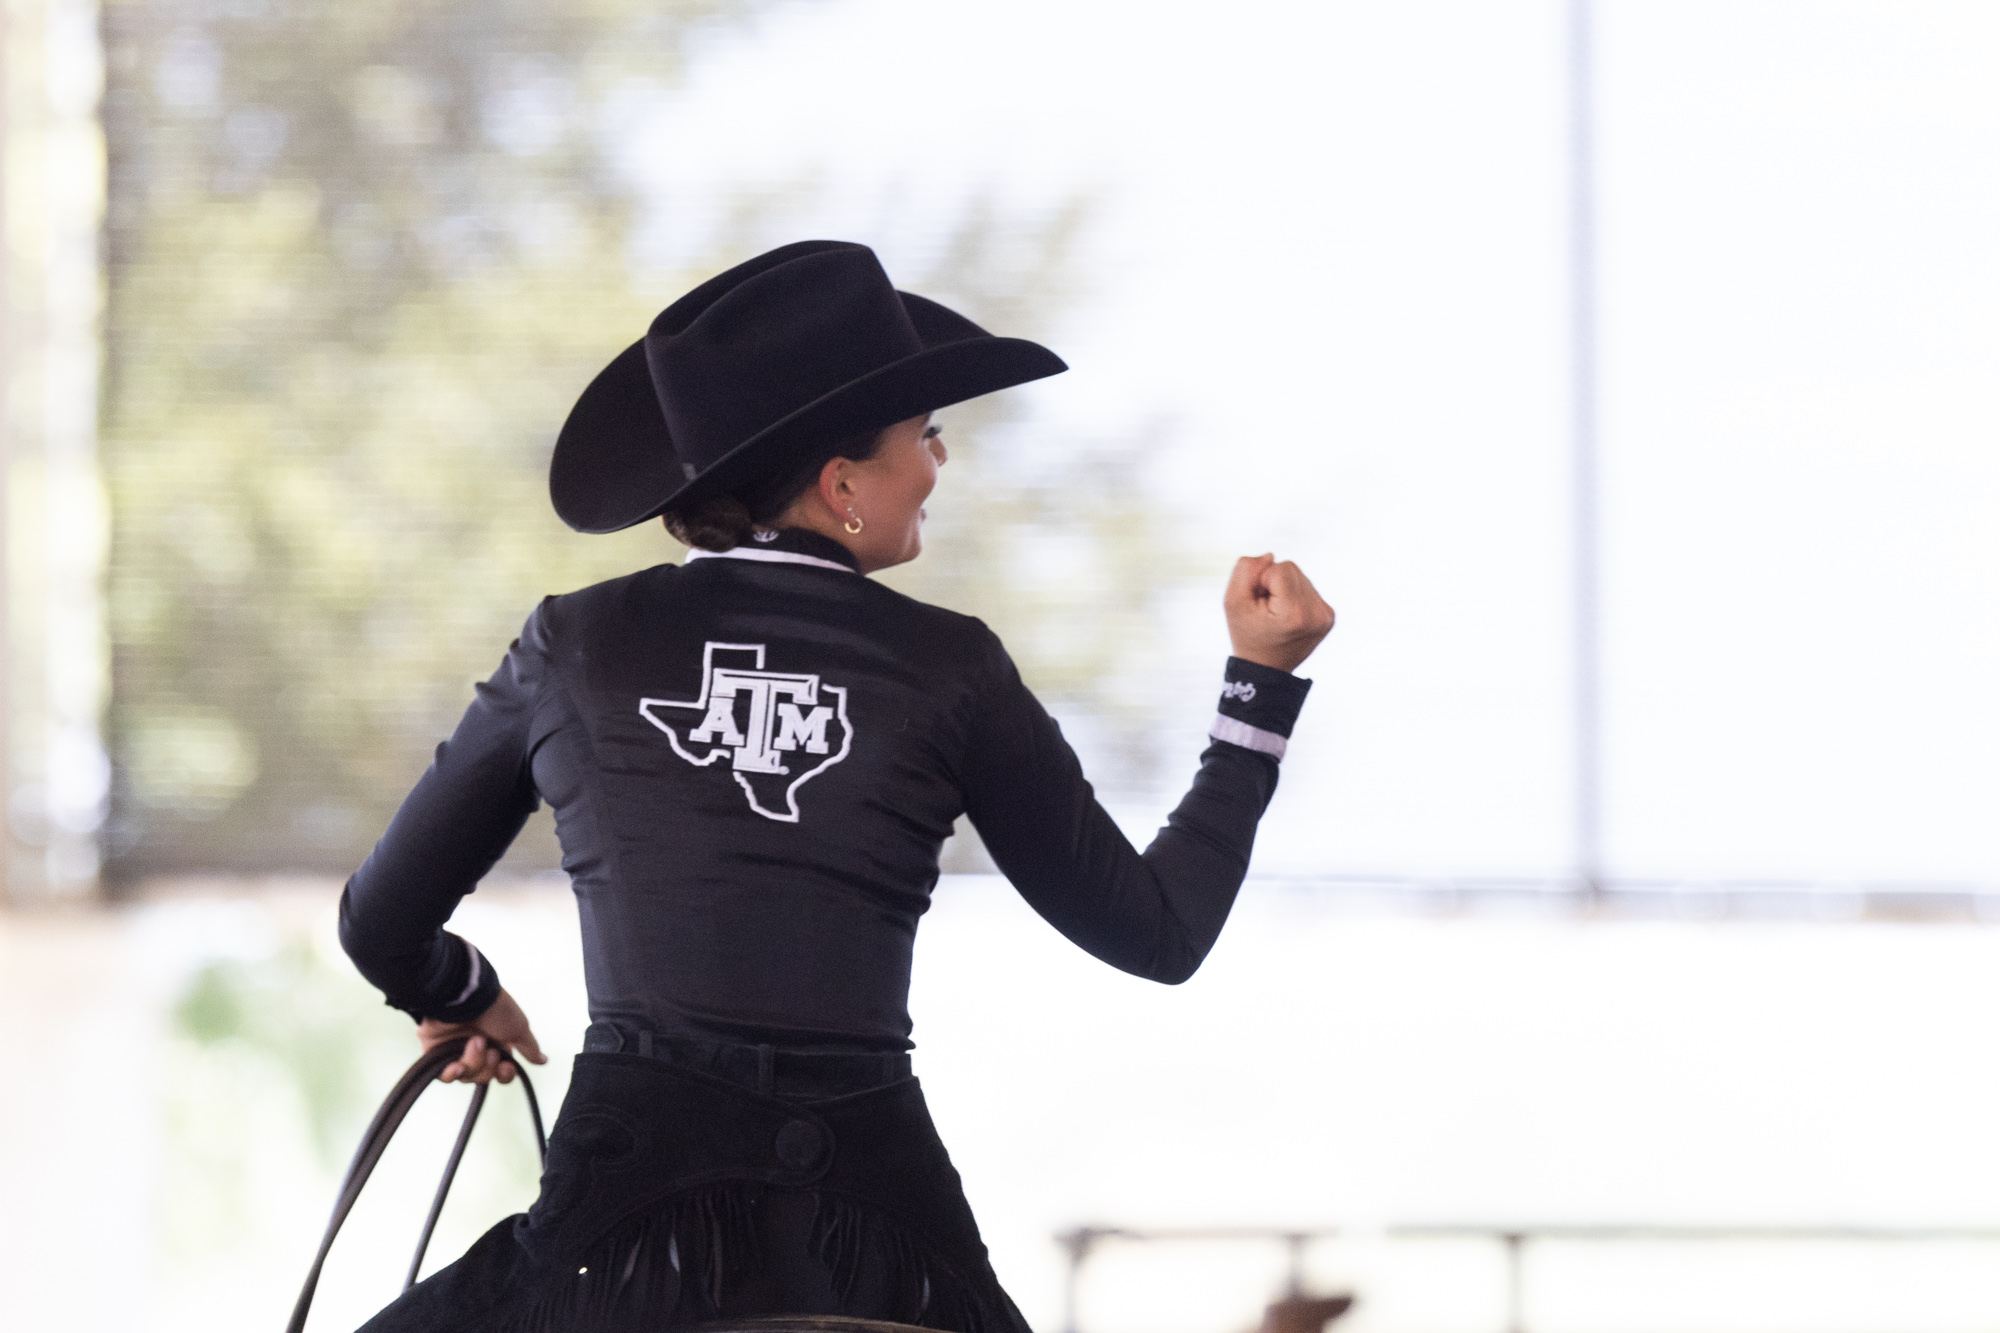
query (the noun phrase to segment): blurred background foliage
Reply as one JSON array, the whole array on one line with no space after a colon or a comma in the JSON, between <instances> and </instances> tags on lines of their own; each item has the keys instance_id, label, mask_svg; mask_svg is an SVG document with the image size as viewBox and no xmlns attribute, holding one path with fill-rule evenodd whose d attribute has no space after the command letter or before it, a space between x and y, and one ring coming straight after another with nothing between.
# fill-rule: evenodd
<instances>
[{"instance_id":1,"label":"blurred background foliage","mask_svg":"<svg viewBox=\"0 0 2000 1333\"><path fill-rule=\"evenodd\" d=\"M109 306L102 453L112 495L113 811L105 846L113 882L186 871L348 870L359 861L536 599L679 555L657 525L607 538L572 535L548 510L544 473L552 437L577 392L664 304L706 274L786 238L787 199L746 192L707 252L662 267L637 255L648 201L616 164L681 75L700 33L758 17L753 0L362 0L337 7L300 0L106 0ZM1139 477L1149 440L1028 442L1005 396L947 416L954 458L932 518L932 556L890 580L905 590L988 618L1056 707L1100 721L1096 771L1114 787L1145 785L1153 764L1144 696L1121 687L1119 662L1141 659L1160 608L1150 592L1173 563ZM1021 217L974 196L953 212L924 270L895 276L1007 333L1045 337L1062 315L1091 211L1089 198ZM509 858L516 870L555 865L553 836L542 818Z\"/></svg>"},{"instance_id":2,"label":"blurred background foliage","mask_svg":"<svg viewBox=\"0 0 2000 1333\"><path fill-rule=\"evenodd\" d=\"M202 1262L233 1254L288 1185L318 1201L332 1175L345 1167L381 1093L416 1054L410 1022L357 976L327 941L299 931L287 933L267 955L214 961L193 972L174 1005L162 1090L165 1150L161 1155L164 1240L177 1258ZM456 1253L486 1224L532 1198L540 1170L521 1097L511 1090L482 1119L433 1266ZM375 1204L401 1225L413 1210L406 1193L430 1189L468 1095L459 1089L433 1088L420 1103L408 1132L398 1135L398 1162ZM560 1063L535 1071L552 1116L566 1080ZM285 1162L317 1169L287 1183L255 1179L254 1172Z\"/></svg>"},{"instance_id":3,"label":"blurred background foliage","mask_svg":"<svg viewBox=\"0 0 2000 1333\"><path fill-rule=\"evenodd\" d=\"M240 1245L257 1219L256 1151L279 1125L301 1135L319 1171L331 1174L343 1164L370 1109L366 1104L383 1078L382 1065L408 1053L408 1024L379 1005L370 991L322 957L300 936L265 959L216 961L195 972L173 1008L168 1078L163 1089L164 1133L171 1150L162 1155L163 1184L174 1206L163 1211L165 1244L177 1257L196 1258Z\"/></svg>"},{"instance_id":4,"label":"blurred background foliage","mask_svg":"<svg viewBox=\"0 0 2000 1333\"><path fill-rule=\"evenodd\" d=\"M202 967L190 979L174 1007L174 1031L204 1053L225 1053L276 1066L300 1093L311 1142L329 1170L352 1148L353 1122L368 1108L370 1082L363 1078L363 1049L372 1043L400 1039L399 1051L408 1045L409 1028L399 1015L383 1010L374 993L319 955L305 938L294 938L269 958L255 961L223 960Z\"/></svg>"}]
</instances>

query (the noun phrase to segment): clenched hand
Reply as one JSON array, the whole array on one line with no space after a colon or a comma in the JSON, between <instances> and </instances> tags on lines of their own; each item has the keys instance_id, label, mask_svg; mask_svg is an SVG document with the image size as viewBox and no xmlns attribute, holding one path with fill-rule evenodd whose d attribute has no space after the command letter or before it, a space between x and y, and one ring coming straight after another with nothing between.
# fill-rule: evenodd
<instances>
[{"instance_id":1,"label":"clenched hand","mask_svg":"<svg viewBox=\"0 0 2000 1333\"><path fill-rule=\"evenodd\" d=\"M517 1051L535 1064L547 1063L523 1011L503 988L494 1003L472 1023L449 1023L427 1018L419 1022L418 1035L423 1050L427 1052L439 1043L457 1037L470 1037L462 1055L439 1074L439 1082L465 1081L484 1084L496 1078L503 1083L512 1082L516 1067L511 1059Z\"/></svg>"},{"instance_id":2,"label":"clenched hand","mask_svg":"<svg viewBox=\"0 0 2000 1333\"><path fill-rule=\"evenodd\" d=\"M1234 656L1289 673L1301 665L1334 626L1335 614L1294 562L1276 562L1272 554L1238 559L1225 592L1224 607Z\"/></svg>"}]
</instances>

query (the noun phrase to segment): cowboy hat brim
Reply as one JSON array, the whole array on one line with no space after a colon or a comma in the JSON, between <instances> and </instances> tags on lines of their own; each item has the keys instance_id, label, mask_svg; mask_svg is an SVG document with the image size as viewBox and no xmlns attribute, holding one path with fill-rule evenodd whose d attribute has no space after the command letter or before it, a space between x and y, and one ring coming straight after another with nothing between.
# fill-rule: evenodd
<instances>
[{"instance_id":1,"label":"cowboy hat brim","mask_svg":"<svg viewBox=\"0 0 2000 1333\"><path fill-rule=\"evenodd\" d=\"M792 411L729 450L705 469L695 469L675 452L646 360L644 339L622 351L585 389L560 432L551 463L550 494L558 514L571 527L586 533L611 533L654 518L672 507L785 473L810 461L812 452L832 442L995 391L1059 373L1068 367L1054 352L1028 340L993 336L940 304L908 293L898 293L924 346L919 351L879 367Z\"/></svg>"}]
</instances>

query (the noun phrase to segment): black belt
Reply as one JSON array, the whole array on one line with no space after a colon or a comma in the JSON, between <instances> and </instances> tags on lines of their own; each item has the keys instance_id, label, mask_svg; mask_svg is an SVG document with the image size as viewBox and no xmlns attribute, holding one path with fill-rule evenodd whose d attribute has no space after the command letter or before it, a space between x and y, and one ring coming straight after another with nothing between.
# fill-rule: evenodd
<instances>
[{"instance_id":1,"label":"black belt","mask_svg":"<svg viewBox=\"0 0 2000 1333\"><path fill-rule=\"evenodd\" d=\"M624 1024L596 1021L585 1030L584 1052L634 1054L715 1076L754 1092L786 1098L830 1097L863 1091L911 1077L912 1067L908 1052L829 1052L788 1049L770 1045L715 1042L666 1036Z\"/></svg>"}]
</instances>

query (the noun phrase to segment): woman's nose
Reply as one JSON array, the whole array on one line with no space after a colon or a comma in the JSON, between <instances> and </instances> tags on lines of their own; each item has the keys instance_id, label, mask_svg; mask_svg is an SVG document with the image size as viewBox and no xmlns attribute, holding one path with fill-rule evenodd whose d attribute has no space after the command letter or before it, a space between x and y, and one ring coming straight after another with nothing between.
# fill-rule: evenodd
<instances>
[{"instance_id":1,"label":"woman's nose","mask_svg":"<svg viewBox=\"0 0 2000 1333\"><path fill-rule=\"evenodd\" d=\"M929 442L930 448L937 464L941 466L948 462L948 450L941 437L933 436Z\"/></svg>"}]
</instances>

